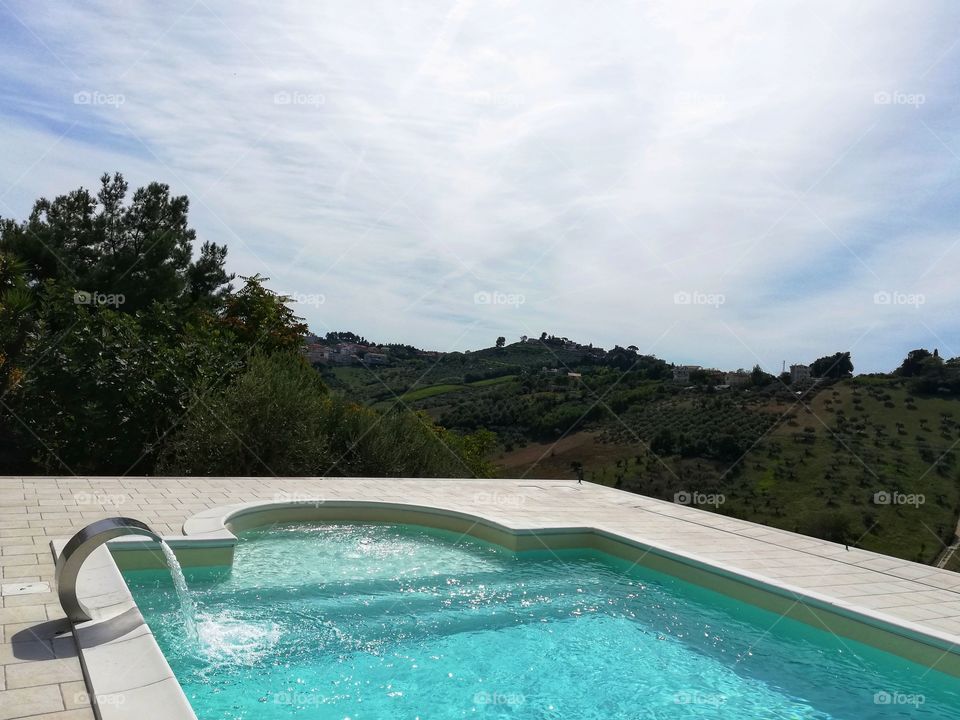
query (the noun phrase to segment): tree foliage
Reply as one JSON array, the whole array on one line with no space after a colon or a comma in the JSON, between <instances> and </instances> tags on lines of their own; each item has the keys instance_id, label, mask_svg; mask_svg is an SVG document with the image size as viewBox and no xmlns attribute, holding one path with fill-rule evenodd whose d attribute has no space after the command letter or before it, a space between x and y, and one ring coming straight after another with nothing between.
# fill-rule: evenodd
<instances>
[{"instance_id":1,"label":"tree foliage","mask_svg":"<svg viewBox=\"0 0 960 720\"><path fill-rule=\"evenodd\" d=\"M956 396L960 395L960 357L944 361L936 350L932 353L924 349L917 349L910 352L895 373L902 377L911 378L909 388L916 394Z\"/></svg>"},{"instance_id":2,"label":"tree foliage","mask_svg":"<svg viewBox=\"0 0 960 720\"><path fill-rule=\"evenodd\" d=\"M197 406L165 448L160 470L171 474L204 475L447 476L486 475L491 472L484 459L492 439L489 432L463 438L435 426L426 416L403 411L383 414L330 395L317 374L292 354L254 354L245 372L224 392Z\"/></svg>"},{"instance_id":3,"label":"tree foliage","mask_svg":"<svg viewBox=\"0 0 960 720\"><path fill-rule=\"evenodd\" d=\"M851 377L854 369L850 352L838 352L833 355L822 357L814 361L811 366L811 374L815 377L821 377L837 379Z\"/></svg>"},{"instance_id":4,"label":"tree foliage","mask_svg":"<svg viewBox=\"0 0 960 720\"><path fill-rule=\"evenodd\" d=\"M266 279L254 274L235 292L225 269L226 248L206 241L195 250L196 232L188 226L188 200L158 182L137 190L127 203L127 183L118 175L103 177L96 197L82 188L52 200L38 199L27 221L0 220L0 473L151 474L159 468L194 474L334 474L471 476L490 472L484 460L491 438L481 433L466 437L447 432L424 417L407 413L380 414L329 396L317 372L307 366L300 353L307 327L280 296L265 286Z\"/></svg>"},{"instance_id":5,"label":"tree foliage","mask_svg":"<svg viewBox=\"0 0 960 720\"><path fill-rule=\"evenodd\" d=\"M127 204L128 184L118 172L115 176L103 175L97 195L81 188L50 201L42 198L36 201L28 219L19 223L8 219L0 222L0 250L11 254L24 263L28 280L35 285L47 280L62 281L78 291L123 296L122 310L132 312L146 308L153 302L174 302L181 305L211 302L226 293L232 276L225 272L226 248L210 242L203 243L194 261L192 248L197 235L188 223L189 202L186 196L172 196L168 185L155 182L136 190Z\"/></svg>"}]
</instances>

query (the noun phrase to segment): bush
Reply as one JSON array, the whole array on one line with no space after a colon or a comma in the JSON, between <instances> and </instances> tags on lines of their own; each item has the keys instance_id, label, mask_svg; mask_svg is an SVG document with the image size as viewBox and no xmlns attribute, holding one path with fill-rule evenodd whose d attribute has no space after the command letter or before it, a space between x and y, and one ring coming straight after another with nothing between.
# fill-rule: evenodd
<instances>
[{"instance_id":1,"label":"bush","mask_svg":"<svg viewBox=\"0 0 960 720\"><path fill-rule=\"evenodd\" d=\"M310 476L428 476L466 477L491 474L483 458L491 443L489 432L464 437L439 429L425 416L407 412L379 413L329 395L318 374L295 355L280 353L272 355L253 355L245 372L221 393L206 394L201 388L192 399L192 410L174 437L168 442L161 457L159 469L165 474L231 476L269 475Z\"/></svg>"}]
</instances>

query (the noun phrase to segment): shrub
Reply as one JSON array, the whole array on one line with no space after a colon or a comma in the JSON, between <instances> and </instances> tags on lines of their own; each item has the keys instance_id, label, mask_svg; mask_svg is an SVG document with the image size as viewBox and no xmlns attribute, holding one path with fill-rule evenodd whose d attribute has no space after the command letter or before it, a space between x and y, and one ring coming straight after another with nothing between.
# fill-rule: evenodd
<instances>
[{"instance_id":1,"label":"shrub","mask_svg":"<svg viewBox=\"0 0 960 720\"><path fill-rule=\"evenodd\" d=\"M254 354L244 372L222 392L209 393L200 387L191 398L192 409L173 438L168 441L160 458L159 471L168 474L225 476L275 475L308 476L438 476L459 477L491 474L483 458L491 446L492 434L483 432L463 437L437 427L424 415L407 412L379 413L330 395L318 374L294 354L280 353L270 355Z\"/></svg>"}]
</instances>

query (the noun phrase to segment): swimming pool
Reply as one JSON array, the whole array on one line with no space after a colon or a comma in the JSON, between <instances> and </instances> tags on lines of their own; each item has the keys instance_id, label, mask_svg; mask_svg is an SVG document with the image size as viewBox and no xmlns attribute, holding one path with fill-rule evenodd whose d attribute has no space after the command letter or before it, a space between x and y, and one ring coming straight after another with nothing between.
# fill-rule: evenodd
<instances>
[{"instance_id":1,"label":"swimming pool","mask_svg":"<svg viewBox=\"0 0 960 720\"><path fill-rule=\"evenodd\" d=\"M187 640L172 583L166 571L134 571L123 573L132 593L200 720L311 718L491 718L540 719L683 718L852 720L959 717L960 680L675 578L586 550L514 553L463 535L416 526L360 523L298 524L242 531L229 575L194 571L189 580L199 611L199 642Z\"/></svg>"}]
</instances>

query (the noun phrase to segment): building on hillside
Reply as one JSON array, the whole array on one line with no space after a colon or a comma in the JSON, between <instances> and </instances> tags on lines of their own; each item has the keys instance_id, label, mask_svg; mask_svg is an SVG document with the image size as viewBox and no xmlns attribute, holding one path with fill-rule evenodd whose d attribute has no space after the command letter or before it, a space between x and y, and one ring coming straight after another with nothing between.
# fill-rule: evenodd
<instances>
[{"instance_id":1,"label":"building on hillside","mask_svg":"<svg viewBox=\"0 0 960 720\"><path fill-rule=\"evenodd\" d=\"M330 357L330 348L324 345L317 343L309 343L303 347L303 353L308 363L312 364L329 362Z\"/></svg>"},{"instance_id":2,"label":"building on hillside","mask_svg":"<svg viewBox=\"0 0 960 720\"><path fill-rule=\"evenodd\" d=\"M385 365L388 361L388 356L383 353L367 352L362 358L362 363L369 365Z\"/></svg>"},{"instance_id":3,"label":"building on hillside","mask_svg":"<svg viewBox=\"0 0 960 720\"><path fill-rule=\"evenodd\" d=\"M582 379L582 375L581 373L573 372L568 372L567 375L568 378L577 379Z\"/></svg>"},{"instance_id":4,"label":"building on hillside","mask_svg":"<svg viewBox=\"0 0 960 720\"><path fill-rule=\"evenodd\" d=\"M340 343L330 350L329 357L329 361L335 364L344 365L353 363L358 361L357 352L363 348L363 346L351 343Z\"/></svg>"},{"instance_id":5,"label":"building on hillside","mask_svg":"<svg viewBox=\"0 0 960 720\"><path fill-rule=\"evenodd\" d=\"M752 378L752 374L743 370L739 370L734 372L729 372L725 374L725 384L731 387L742 387L750 383Z\"/></svg>"},{"instance_id":6,"label":"building on hillside","mask_svg":"<svg viewBox=\"0 0 960 720\"><path fill-rule=\"evenodd\" d=\"M790 366L791 384L806 381L811 379L811 370L809 366L800 364L794 364Z\"/></svg>"},{"instance_id":7,"label":"building on hillside","mask_svg":"<svg viewBox=\"0 0 960 720\"><path fill-rule=\"evenodd\" d=\"M684 384L689 383L690 379L690 374L695 371L700 370L702 366L696 365L681 365L673 368L673 381Z\"/></svg>"}]
</instances>

